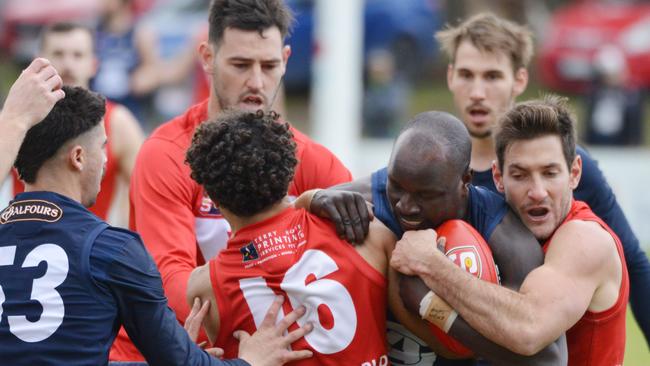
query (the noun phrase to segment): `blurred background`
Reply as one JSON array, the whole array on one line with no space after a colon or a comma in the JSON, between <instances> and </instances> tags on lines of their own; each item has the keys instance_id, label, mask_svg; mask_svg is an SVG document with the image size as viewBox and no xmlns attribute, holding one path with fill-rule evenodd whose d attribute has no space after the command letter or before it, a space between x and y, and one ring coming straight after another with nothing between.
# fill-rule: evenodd
<instances>
[{"instance_id":1,"label":"blurred background","mask_svg":"<svg viewBox=\"0 0 650 366\"><path fill-rule=\"evenodd\" d=\"M285 0L295 13L296 23L287 42L293 49L284 79L284 111L280 112L298 128L333 150L357 176L365 175L386 164L390 153L392 140L410 117L420 112L433 109L455 112L445 76L447 61L439 51L432 34L448 23L482 11L489 11L530 26L535 35L536 49L534 61L530 68L531 82L520 100L537 97L550 91L569 97L578 117L580 140L598 161L644 248L650 248L650 225L646 224L650 211L650 195L642 194L650 177L650 101L646 96L650 87L650 1L545 0ZM208 95L209 87L196 59L196 47L207 35L207 10L210 0L0 0L0 101L4 100L8 87L37 52L39 33L43 25L68 19L102 30L119 11L126 12L126 29L142 40L137 47L141 63L155 64L159 72L119 74L120 66L129 59L119 53L119 45L97 42L100 69L91 87L112 99L125 100L147 133ZM650 353L631 316L625 365L650 365ZM333 44L355 52L336 54ZM134 64L127 67L133 69L143 65ZM118 48L118 52L108 51L109 47Z\"/></svg>"}]
</instances>

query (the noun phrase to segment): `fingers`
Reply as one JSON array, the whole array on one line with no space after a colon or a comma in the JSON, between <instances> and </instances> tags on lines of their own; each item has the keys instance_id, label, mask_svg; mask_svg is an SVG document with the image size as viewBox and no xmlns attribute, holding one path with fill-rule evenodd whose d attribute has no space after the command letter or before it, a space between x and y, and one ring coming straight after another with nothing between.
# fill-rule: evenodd
<instances>
[{"instance_id":1,"label":"fingers","mask_svg":"<svg viewBox=\"0 0 650 366\"><path fill-rule=\"evenodd\" d=\"M446 237L442 237L442 236L438 238L437 243L437 247L442 253L446 253Z\"/></svg>"},{"instance_id":2,"label":"fingers","mask_svg":"<svg viewBox=\"0 0 650 366\"><path fill-rule=\"evenodd\" d=\"M202 325L203 320L208 312L209 310L210 302L208 301L201 303L201 301L198 297L194 299L192 308L190 313L185 321L184 327L190 338L194 341L196 341Z\"/></svg>"},{"instance_id":3,"label":"fingers","mask_svg":"<svg viewBox=\"0 0 650 366\"><path fill-rule=\"evenodd\" d=\"M205 349L206 352L213 357L218 358L222 357L224 354L224 350L220 348L216 347L212 348Z\"/></svg>"},{"instance_id":4,"label":"fingers","mask_svg":"<svg viewBox=\"0 0 650 366\"><path fill-rule=\"evenodd\" d=\"M302 350L298 351L292 351L287 354L284 359L288 362L300 360L312 357L313 355L312 351L308 350Z\"/></svg>"},{"instance_id":5,"label":"fingers","mask_svg":"<svg viewBox=\"0 0 650 366\"><path fill-rule=\"evenodd\" d=\"M336 208L339 213L341 217L341 221L344 227L344 231L345 239L351 242L356 242L356 237L354 231L352 227L352 223L345 203L341 200L337 200L335 204Z\"/></svg>"},{"instance_id":6,"label":"fingers","mask_svg":"<svg viewBox=\"0 0 650 366\"><path fill-rule=\"evenodd\" d=\"M360 225L355 225L355 232L357 232L357 235L362 234L361 243L369 233L370 215L368 211L368 207L364 198L360 195L355 195L355 201L356 209L359 215L358 220ZM358 219L354 219L353 222Z\"/></svg>"},{"instance_id":7,"label":"fingers","mask_svg":"<svg viewBox=\"0 0 650 366\"><path fill-rule=\"evenodd\" d=\"M44 58L35 58L30 64L27 68L23 70L23 72L32 73L37 73L42 69L46 67L51 65L50 61Z\"/></svg>"},{"instance_id":8,"label":"fingers","mask_svg":"<svg viewBox=\"0 0 650 366\"><path fill-rule=\"evenodd\" d=\"M333 223L335 224L336 231L339 238L345 238L345 226L337 208L333 203L322 204L322 209Z\"/></svg>"},{"instance_id":9,"label":"fingers","mask_svg":"<svg viewBox=\"0 0 650 366\"><path fill-rule=\"evenodd\" d=\"M53 66L49 65L40 70L40 71L36 73L37 76L40 81L46 81L56 75L57 75L57 71L56 70Z\"/></svg>"},{"instance_id":10,"label":"fingers","mask_svg":"<svg viewBox=\"0 0 650 366\"><path fill-rule=\"evenodd\" d=\"M301 317L305 314L306 310L305 306L301 305L283 318L276 326L276 330L280 335L291 326L297 319Z\"/></svg>"},{"instance_id":11,"label":"fingers","mask_svg":"<svg viewBox=\"0 0 650 366\"><path fill-rule=\"evenodd\" d=\"M245 341L251 337L250 334L243 330L238 330L234 332L233 333L233 337L239 341L240 343Z\"/></svg>"},{"instance_id":12,"label":"fingers","mask_svg":"<svg viewBox=\"0 0 650 366\"><path fill-rule=\"evenodd\" d=\"M259 328L269 328L274 326L279 312L284 301L284 296L276 296L272 304L269 308L262 323L261 323Z\"/></svg>"},{"instance_id":13,"label":"fingers","mask_svg":"<svg viewBox=\"0 0 650 366\"><path fill-rule=\"evenodd\" d=\"M310 321L303 326L287 334L285 338L287 345L287 346L293 343L304 336L309 333L313 330L313 325Z\"/></svg>"},{"instance_id":14,"label":"fingers","mask_svg":"<svg viewBox=\"0 0 650 366\"><path fill-rule=\"evenodd\" d=\"M62 78L57 74L55 74L45 81L45 85L48 91L53 92L62 88L63 84Z\"/></svg>"}]
</instances>

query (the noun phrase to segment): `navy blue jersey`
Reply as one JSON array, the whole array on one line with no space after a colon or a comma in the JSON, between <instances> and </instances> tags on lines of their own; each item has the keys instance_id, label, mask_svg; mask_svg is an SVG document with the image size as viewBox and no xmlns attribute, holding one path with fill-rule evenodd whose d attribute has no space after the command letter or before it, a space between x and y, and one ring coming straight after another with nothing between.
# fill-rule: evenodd
<instances>
[{"instance_id":1,"label":"navy blue jersey","mask_svg":"<svg viewBox=\"0 0 650 366\"><path fill-rule=\"evenodd\" d=\"M75 201L52 192L30 192L20 194L0 215L0 358L3 364L20 365L105 365L108 361L108 352L120 325L124 325L133 340L151 364L246 365L243 361L221 361L211 358L191 341L167 305L159 273L137 234L129 231L110 227Z\"/></svg>"},{"instance_id":2,"label":"navy blue jersey","mask_svg":"<svg viewBox=\"0 0 650 366\"><path fill-rule=\"evenodd\" d=\"M648 342L650 342L650 313L646 310L650 308L650 263L645 253L642 249L611 189L597 163L582 147L576 146L576 153L582 157L582 175L578 186L574 191L574 198L587 203L596 215L608 224L621 240L627 265L630 282L630 303L636 319ZM473 172L473 184L484 187L497 193L492 177L491 170Z\"/></svg>"},{"instance_id":3,"label":"navy blue jersey","mask_svg":"<svg viewBox=\"0 0 650 366\"><path fill-rule=\"evenodd\" d=\"M459 360L449 360L436 356L426 343L415 336L402 326L397 323L393 315L389 312L387 321L388 331L388 338L391 348L389 355L392 364L396 365L439 366L466 366L473 365L477 362L471 359ZM483 237L487 241L496 227L502 220L508 211L508 207L504 200L501 196L486 189L469 185L469 191L468 206L464 220L472 225ZM386 167L371 174L371 185L373 204L373 214L383 223L399 238L403 235L403 231L394 215L386 193L386 188L388 176Z\"/></svg>"},{"instance_id":4,"label":"navy blue jersey","mask_svg":"<svg viewBox=\"0 0 650 366\"><path fill-rule=\"evenodd\" d=\"M469 193L468 206L466 211L466 215L463 219L474 227L483 237L487 241L496 227L501 221L509 209L502 196L483 188L469 185ZM387 168L383 168L373 173L371 177L371 184L373 204L373 214L383 223L399 238L403 235L403 231L393 213L386 193L387 177Z\"/></svg>"}]
</instances>

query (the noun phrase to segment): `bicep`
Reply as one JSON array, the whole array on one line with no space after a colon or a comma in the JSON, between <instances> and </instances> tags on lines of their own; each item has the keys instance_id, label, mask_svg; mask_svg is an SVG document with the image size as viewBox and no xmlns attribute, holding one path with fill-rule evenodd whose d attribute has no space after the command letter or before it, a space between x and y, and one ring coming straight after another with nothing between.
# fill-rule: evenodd
<instances>
[{"instance_id":1,"label":"bicep","mask_svg":"<svg viewBox=\"0 0 650 366\"><path fill-rule=\"evenodd\" d=\"M540 245L531 232L526 228L510 208L503 219L496 227L488 241L495 262L498 266L502 285L513 290L517 290L521 285L528 274L534 269L543 264L544 256Z\"/></svg>"}]
</instances>

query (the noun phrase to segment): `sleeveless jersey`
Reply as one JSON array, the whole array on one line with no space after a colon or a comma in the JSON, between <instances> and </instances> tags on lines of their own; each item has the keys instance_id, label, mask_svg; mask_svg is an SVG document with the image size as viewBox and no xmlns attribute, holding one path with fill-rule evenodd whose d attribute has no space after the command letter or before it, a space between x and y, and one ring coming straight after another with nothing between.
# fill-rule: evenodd
<instances>
[{"instance_id":1,"label":"sleeveless jersey","mask_svg":"<svg viewBox=\"0 0 650 366\"><path fill-rule=\"evenodd\" d=\"M105 174L101 182L101 189L97 197L95 204L88 209L103 220L107 220L115 195L116 187L117 183L118 165L117 161L113 154L111 141L116 137L110 135L111 131L111 117L115 104L106 100L106 110L104 118L104 122L106 134L109 137L106 146L107 160ZM18 194L24 192L24 184L19 178L16 170L12 169L11 173L13 183L12 187L13 191L12 198Z\"/></svg>"},{"instance_id":2,"label":"sleeveless jersey","mask_svg":"<svg viewBox=\"0 0 650 366\"><path fill-rule=\"evenodd\" d=\"M242 329L252 333L262 321L275 296L280 294L286 298L284 309L285 314L301 305L305 305L308 313L296 322L302 326L308 321L314 323L314 330L292 345L292 349L313 349L314 356L296 364L305 365L387 365L385 326L387 283L385 278L359 255L353 247L338 238L333 225L304 211L290 207L273 217L242 229L228 242L228 247L209 263L211 280L218 306L221 325L216 344L224 348L226 357L237 355L238 343L232 336L233 330Z\"/></svg>"},{"instance_id":3,"label":"sleeveless jersey","mask_svg":"<svg viewBox=\"0 0 650 366\"><path fill-rule=\"evenodd\" d=\"M625 335L626 309L629 292L629 285L628 274L621 243L617 235L599 218L595 215L586 203L579 201L573 201L571 209L562 224L574 220L591 221L597 223L611 235L615 242L622 268L622 278L620 286L618 299L614 305L608 309L600 312L587 311L579 321L566 332L567 344L569 355L569 366L611 366L622 365L625 348ZM551 241L552 237L542 246L545 253Z\"/></svg>"}]
</instances>

